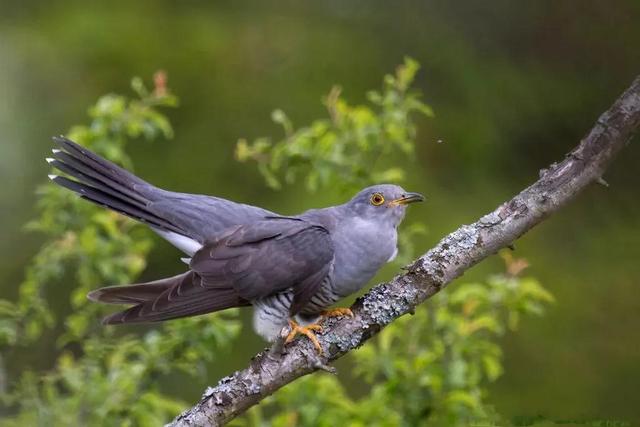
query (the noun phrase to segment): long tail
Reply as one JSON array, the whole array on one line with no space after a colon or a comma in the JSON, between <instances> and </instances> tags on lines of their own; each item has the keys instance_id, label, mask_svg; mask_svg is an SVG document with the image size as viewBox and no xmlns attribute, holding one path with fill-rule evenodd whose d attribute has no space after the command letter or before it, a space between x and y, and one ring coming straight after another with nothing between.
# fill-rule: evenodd
<instances>
[{"instance_id":1,"label":"long tail","mask_svg":"<svg viewBox=\"0 0 640 427\"><path fill-rule=\"evenodd\" d=\"M98 289L88 294L88 298L97 302L113 304L134 304L134 306L103 318L103 324L115 324L156 322L178 318L188 317L228 309L226 308L245 306L249 304L246 300L239 298L235 290L231 288L206 288L201 285L200 277L193 271L188 272L175 276L151 282L124 286L115 286Z\"/></svg>"},{"instance_id":2,"label":"long tail","mask_svg":"<svg viewBox=\"0 0 640 427\"><path fill-rule=\"evenodd\" d=\"M59 185L78 193L81 197L162 230L175 232L181 235L189 234L167 218L154 213L149 207L159 190L136 176L70 140L64 137L53 137L54 142L61 148L53 150L53 157L46 160L54 167L76 179L72 180L62 176L50 175L50 179Z\"/></svg>"}]
</instances>

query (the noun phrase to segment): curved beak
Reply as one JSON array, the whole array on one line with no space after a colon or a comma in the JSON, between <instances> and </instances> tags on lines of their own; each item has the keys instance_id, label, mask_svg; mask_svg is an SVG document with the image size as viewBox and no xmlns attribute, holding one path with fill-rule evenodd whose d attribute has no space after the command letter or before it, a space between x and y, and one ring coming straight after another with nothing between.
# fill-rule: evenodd
<instances>
[{"instance_id":1,"label":"curved beak","mask_svg":"<svg viewBox=\"0 0 640 427\"><path fill-rule=\"evenodd\" d=\"M416 202L421 202L425 200L425 198L422 194L414 192L408 192L404 194L399 198L391 201L389 205L405 205Z\"/></svg>"}]
</instances>

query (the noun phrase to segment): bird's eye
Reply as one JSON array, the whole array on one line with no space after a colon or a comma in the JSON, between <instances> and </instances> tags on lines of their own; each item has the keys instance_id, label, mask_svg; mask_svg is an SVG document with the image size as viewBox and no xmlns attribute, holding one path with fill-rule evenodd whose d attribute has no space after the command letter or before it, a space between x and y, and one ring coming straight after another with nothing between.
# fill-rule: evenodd
<instances>
[{"instance_id":1,"label":"bird's eye","mask_svg":"<svg viewBox=\"0 0 640 427\"><path fill-rule=\"evenodd\" d=\"M375 193L371 196L370 200L371 204L375 206L379 206L384 203L384 197L379 193Z\"/></svg>"}]
</instances>

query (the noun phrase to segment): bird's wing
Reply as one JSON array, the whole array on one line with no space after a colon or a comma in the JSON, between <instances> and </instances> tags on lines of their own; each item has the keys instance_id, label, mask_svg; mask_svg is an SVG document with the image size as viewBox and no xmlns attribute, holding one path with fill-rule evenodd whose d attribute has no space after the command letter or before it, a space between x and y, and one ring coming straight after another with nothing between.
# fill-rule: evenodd
<instances>
[{"instance_id":1,"label":"bird's wing","mask_svg":"<svg viewBox=\"0 0 640 427\"><path fill-rule=\"evenodd\" d=\"M135 304L128 309L109 315L103 319L103 324L143 323L156 322L214 312L229 308L250 305L249 301L240 298L233 288L218 288L214 289L205 287L202 278L193 271L189 271L179 275L147 283L123 286L115 286L102 288L89 293L88 297L93 301L114 304Z\"/></svg>"},{"instance_id":2,"label":"bird's wing","mask_svg":"<svg viewBox=\"0 0 640 427\"><path fill-rule=\"evenodd\" d=\"M299 219L274 217L250 224L233 227L197 252L191 260L191 270L180 275L144 284L110 287L99 289L89 294L90 299L104 303L135 304L132 308L111 315L104 320L106 324L152 322L197 315L250 304L251 301L291 289L295 295L290 310L291 315L297 314L317 291L331 270L333 259L333 247L331 238L325 228Z\"/></svg>"},{"instance_id":3,"label":"bird's wing","mask_svg":"<svg viewBox=\"0 0 640 427\"><path fill-rule=\"evenodd\" d=\"M250 224L239 226L216 241L206 245L194 255L191 261L191 269L203 278L205 286L215 288L233 287L241 298L252 301L290 289L295 293L290 311L293 315L301 310L318 290L324 279L328 277L334 258L333 243L328 231L322 226L293 218L274 217Z\"/></svg>"},{"instance_id":4,"label":"bird's wing","mask_svg":"<svg viewBox=\"0 0 640 427\"><path fill-rule=\"evenodd\" d=\"M84 198L138 220L147 224L160 234L188 253L193 253L204 243L232 225L252 222L274 214L262 208L234 202L216 197L172 192L157 188L89 150L64 137L57 137L53 139L59 148L53 150L53 158L48 159L51 165L75 179L71 179L61 176L50 176L54 182L75 192Z\"/></svg>"}]
</instances>

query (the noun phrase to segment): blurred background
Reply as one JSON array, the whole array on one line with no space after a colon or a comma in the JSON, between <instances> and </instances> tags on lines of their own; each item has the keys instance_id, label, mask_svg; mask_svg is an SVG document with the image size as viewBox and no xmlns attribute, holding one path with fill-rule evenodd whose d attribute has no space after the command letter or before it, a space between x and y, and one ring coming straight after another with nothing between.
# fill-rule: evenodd
<instances>
[{"instance_id":1,"label":"blurred background","mask_svg":"<svg viewBox=\"0 0 640 427\"><path fill-rule=\"evenodd\" d=\"M189 1L86 2L69 0L54 2L0 0L0 295L15 300L25 265L41 244L40 235L23 231L23 224L34 216L35 188L46 179L48 168L44 160L51 147L50 136L63 133L73 124L86 121L86 108L106 92L128 93L131 76L150 77L158 68L168 71L170 88L181 98L180 107L168 112L175 129L174 140L132 144L128 149L139 175L158 186L176 190L210 194L256 204L285 214L344 201L345 194L308 194L301 185L278 192L268 189L254 167L236 163L232 155L237 138L282 135L269 116L273 109L282 108L298 127L326 113L320 99L337 83L349 102L364 102L366 90L379 88L382 77L409 55L423 65L415 83L435 112L434 119L419 119L417 158L406 165L408 179L404 186L428 195L428 202L410 211L409 218L425 220L429 232L417 246L424 252L448 232L473 221L536 179L539 171L571 149L640 71L640 4L637 0L585 1L364 1L201 2ZM640 237L639 146L632 142L604 177L611 187L592 186L574 202L517 242L517 255L529 259L531 271L558 299L544 317L525 319L519 332L503 338L505 373L491 388L491 399L498 411L508 416L544 414L554 418L589 417L640 420L640 297ZM216 367L210 377L182 385L185 400L193 400L215 379L241 367L263 344L247 331L230 360ZM182 268L173 247L160 241L152 251L144 279L174 274ZM57 357L49 351L17 353L5 361L9 379L26 365L46 370ZM467 273L464 280L479 279L502 268L499 259L490 259ZM61 318L70 307L64 291L49 295ZM42 349L52 348L58 329L41 338ZM391 278L395 270L387 268L377 279Z\"/></svg>"}]
</instances>

